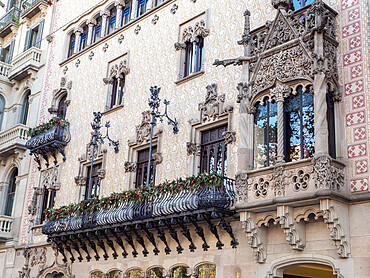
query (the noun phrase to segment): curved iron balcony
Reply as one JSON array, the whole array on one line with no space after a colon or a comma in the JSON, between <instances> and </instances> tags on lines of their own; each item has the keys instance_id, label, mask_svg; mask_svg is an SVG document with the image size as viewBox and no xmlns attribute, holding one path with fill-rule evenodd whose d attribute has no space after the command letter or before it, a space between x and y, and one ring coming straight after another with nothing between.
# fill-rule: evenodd
<instances>
[{"instance_id":1,"label":"curved iron balcony","mask_svg":"<svg viewBox=\"0 0 370 278\"><path fill-rule=\"evenodd\" d=\"M67 232L68 233L90 229L95 229L108 226L110 227L119 226L125 224L132 224L136 221L141 221L171 216L192 214L193 212L222 210L220 211L229 211L234 204L235 199L234 180L228 178L224 178L223 185L212 187L205 187L199 190L187 191L174 195L169 194L163 197L156 197L151 200L146 200L140 204L124 203L117 207L107 210L102 210L89 214L79 215L81 216L72 215L67 218L57 220L49 221L42 227L42 232L47 235L52 235Z\"/></svg>"},{"instance_id":2,"label":"curved iron balcony","mask_svg":"<svg viewBox=\"0 0 370 278\"><path fill-rule=\"evenodd\" d=\"M56 125L50 130L42 134L33 137L26 142L26 148L30 150L30 155L34 155L35 159L39 166L39 171L41 168L41 164L40 157L44 158L46 162L46 166L49 167L49 161L48 156L51 155L54 159L54 164L57 164L57 152L61 153L63 157L63 161L67 160L66 159L64 150L64 146L66 146L70 140L71 136L69 130L69 124L66 129L65 129L59 125Z\"/></svg>"}]
</instances>

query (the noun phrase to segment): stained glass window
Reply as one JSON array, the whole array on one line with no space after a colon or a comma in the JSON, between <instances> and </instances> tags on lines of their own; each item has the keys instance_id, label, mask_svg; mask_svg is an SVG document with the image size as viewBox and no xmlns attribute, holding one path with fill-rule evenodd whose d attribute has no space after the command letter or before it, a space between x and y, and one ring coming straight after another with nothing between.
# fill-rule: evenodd
<instances>
[{"instance_id":1,"label":"stained glass window","mask_svg":"<svg viewBox=\"0 0 370 278\"><path fill-rule=\"evenodd\" d=\"M211 264L205 264L198 267L198 278L216 278L216 266Z\"/></svg>"},{"instance_id":2,"label":"stained glass window","mask_svg":"<svg viewBox=\"0 0 370 278\"><path fill-rule=\"evenodd\" d=\"M121 271L117 270L114 270L108 273L108 278L120 278L121 276Z\"/></svg>"},{"instance_id":3,"label":"stained glass window","mask_svg":"<svg viewBox=\"0 0 370 278\"><path fill-rule=\"evenodd\" d=\"M173 269L171 275L172 278L187 278L188 267L184 266L179 266L174 268Z\"/></svg>"},{"instance_id":4,"label":"stained glass window","mask_svg":"<svg viewBox=\"0 0 370 278\"><path fill-rule=\"evenodd\" d=\"M129 271L128 270L127 277L130 278L139 278L143 277L141 275L142 271L138 269L134 269Z\"/></svg>"},{"instance_id":5,"label":"stained glass window","mask_svg":"<svg viewBox=\"0 0 370 278\"><path fill-rule=\"evenodd\" d=\"M163 275L163 269L158 267L154 267L156 268L153 268L148 271L148 276L146 277L151 278L161 278L165 277Z\"/></svg>"},{"instance_id":6,"label":"stained glass window","mask_svg":"<svg viewBox=\"0 0 370 278\"><path fill-rule=\"evenodd\" d=\"M315 144L314 133L314 96L309 86L304 89L301 85L297 90L297 95L292 95L286 99L284 103L285 121L285 141L286 161L289 162L311 157L314 155L315 149L314 142Z\"/></svg>"},{"instance_id":7,"label":"stained glass window","mask_svg":"<svg viewBox=\"0 0 370 278\"><path fill-rule=\"evenodd\" d=\"M274 164L276 160L277 154L277 104L274 102L265 101L264 103L259 103L257 106L254 122L254 167L259 168L266 167Z\"/></svg>"}]
</instances>

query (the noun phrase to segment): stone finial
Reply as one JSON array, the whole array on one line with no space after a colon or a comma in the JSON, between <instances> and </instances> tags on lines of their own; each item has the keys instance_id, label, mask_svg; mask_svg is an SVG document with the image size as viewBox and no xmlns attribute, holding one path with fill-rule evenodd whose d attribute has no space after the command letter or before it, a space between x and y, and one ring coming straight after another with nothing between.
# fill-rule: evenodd
<instances>
[{"instance_id":1,"label":"stone finial","mask_svg":"<svg viewBox=\"0 0 370 278\"><path fill-rule=\"evenodd\" d=\"M287 6L289 6L289 0L272 0L272 2L271 2L274 8L277 9L286 9Z\"/></svg>"}]
</instances>

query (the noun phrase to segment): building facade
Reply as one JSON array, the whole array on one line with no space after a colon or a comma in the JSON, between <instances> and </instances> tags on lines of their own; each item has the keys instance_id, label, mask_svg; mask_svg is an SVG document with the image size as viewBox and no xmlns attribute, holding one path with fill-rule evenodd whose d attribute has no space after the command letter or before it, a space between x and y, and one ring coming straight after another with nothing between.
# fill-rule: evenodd
<instances>
[{"instance_id":1,"label":"building facade","mask_svg":"<svg viewBox=\"0 0 370 278\"><path fill-rule=\"evenodd\" d=\"M26 143L29 138L27 131L38 123L38 114L44 77L48 42L45 38L49 31L52 14L50 6L44 1L8 1L5 14L0 19L0 120L0 149L1 165L0 174L1 178L0 197L0 277L12 277L16 256L16 249L19 243L19 237L27 185L29 181L30 165L31 158L28 154Z\"/></svg>"},{"instance_id":2,"label":"building facade","mask_svg":"<svg viewBox=\"0 0 370 278\"><path fill-rule=\"evenodd\" d=\"M51 20L49 32L42 42L46 50L43 71L37 71L39 91L34 121L38 126L30 131L30 139L24 145L31 153L20 160L26 164L23 184L24 200L17 202L19 228L15 231L12 246L14 262L3 277L195 277L202 278L225 277L369 277L369 225L364 220L369 209L368 138L367 88L369 79L368 54L368 2L360 0L323 1L238 1L232 2L195 0L83 1L61 0L47 3L47 11L38 11ZM9 181L4 200L13 193L11 180L19 181L22 174L12 172L9 165L4 182ZM24 45L32 45L34 33L36 27L27 27ZM19 81L27 73L10 72L8 79ZM7 163L20 159L12 154Z\"/></svg>"}]
</instances>

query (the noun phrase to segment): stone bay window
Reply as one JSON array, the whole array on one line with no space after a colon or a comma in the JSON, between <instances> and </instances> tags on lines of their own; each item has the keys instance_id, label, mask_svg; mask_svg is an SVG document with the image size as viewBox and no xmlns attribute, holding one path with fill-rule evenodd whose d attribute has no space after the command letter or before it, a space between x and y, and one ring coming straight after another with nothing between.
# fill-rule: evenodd
<instances>
[{"instance_id":1,"label":"stone bay window","mask_svg":"<svg viewBox=\"0 0 370 278\"><path fill-rule=\"evenodd\" d=\"M304 223L297 222L293 217L295 208L316 210L316 214L322 215L330 231L330 235L338 250L339 257L346 259L349 255L349 247L345 230L348 230L348 208L331 198L336 194L344 196L346 192L345 185L345 166L337 157L336 152L343 153L343 147L335 143L343 136L334 128L343 124L334 121L340 118L338 111L343 108L337 67L336 12L322 1L288 0L273 0L272 4L276 10L275 19L254 30L250 29L250 12L246 10L244 33L238 44L244 47L244 55L235 59L216 60L214 65L227 65L242 66L242 79L238 86L237 102L240 103L240 139L238 160L239 170L236 176L236 208L242 210L240 218L258 263L264 263L266 259L267 229L272 220L283 228L292 249L302 251L305 247L305 236ZM337 223L341 222L343 229L332 230L333 214L338 215ZM272 215L268 224L260 226L267 215ZM303 197L310 203L308 207L300 202ZM339 217L338 211L345 213ZM284 205L278 200L285 200Z\"/></svg>"}]
</instances>

